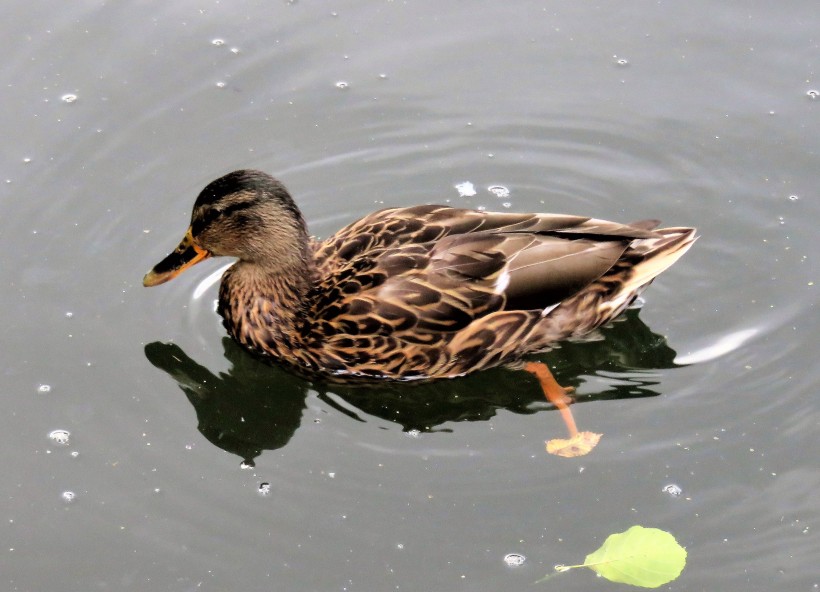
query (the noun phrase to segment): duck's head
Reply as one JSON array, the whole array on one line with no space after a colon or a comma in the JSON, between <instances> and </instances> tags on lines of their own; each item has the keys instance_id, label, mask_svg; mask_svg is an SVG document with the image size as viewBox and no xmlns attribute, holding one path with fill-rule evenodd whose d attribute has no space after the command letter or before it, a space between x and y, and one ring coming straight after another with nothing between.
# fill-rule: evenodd
<instances>
[{"instance_id":1,"label":"duck's head","mask_svg":"<svg viewBox=\"0 0 820 592\"><path fill-rule=\"evenodd\" d=\"M255 264L272 273L291 264L304 263L307 251L308 237L303 217L286 189L278 180L263 172L252 170L240 170L228 174L208 184L198 196L193 208L190 227L176 249L144 276L143 286L155 286L170 280L186 269L211 256L230 256Z\"/></svg>"}]
</instances>

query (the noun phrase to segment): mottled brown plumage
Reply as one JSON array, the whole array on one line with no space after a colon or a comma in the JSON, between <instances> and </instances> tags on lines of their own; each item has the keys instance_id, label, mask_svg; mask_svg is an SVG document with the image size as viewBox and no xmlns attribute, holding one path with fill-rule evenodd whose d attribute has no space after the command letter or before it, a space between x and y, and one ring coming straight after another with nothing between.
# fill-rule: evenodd
<instances>
[{"instance_id":1,"label":"mottled brown plumage","mask_svg":"<svg viewBox=\"0 0 820 592\"><path fill-rule=\"evenodd\" d=\"M493 366L518 364L525 355L548 349L560 340L583 336L621 313L657 275L674 263L695 242L694 228L653 229L658 222L644 221L627 225L573 215L494 213L432 205L380 210L346 227L322 242L309 238L303 218L282 184L263 172L245 170L233 172L209 184L195 201L190 230L177 249L145 276L144 285L161 284L204 257L226 255L239 259L222 277L218 309L231 336L250 351L304 371L338 379L428 379L458 376Z\"/></svg>"}]
</instances>

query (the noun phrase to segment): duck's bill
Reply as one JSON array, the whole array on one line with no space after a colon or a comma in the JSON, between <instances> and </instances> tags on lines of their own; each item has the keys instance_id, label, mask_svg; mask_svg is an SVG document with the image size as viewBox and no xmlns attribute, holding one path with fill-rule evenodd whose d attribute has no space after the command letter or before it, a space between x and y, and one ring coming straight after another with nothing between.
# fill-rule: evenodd
<instances>
[{"instance_id":1,"label":"duck's bill","mask_svg":"<svg viewBox=\"0 0 820 592\"><path fill-rule=\"evenodd\" d=\"M211 253L198 245L192 237L191 229L189 228L185 236L175 250L160 262L144 276L143 285L147 287L152 287L167 282L197 263L210 257Z\"/></svg>"}]
</instances>

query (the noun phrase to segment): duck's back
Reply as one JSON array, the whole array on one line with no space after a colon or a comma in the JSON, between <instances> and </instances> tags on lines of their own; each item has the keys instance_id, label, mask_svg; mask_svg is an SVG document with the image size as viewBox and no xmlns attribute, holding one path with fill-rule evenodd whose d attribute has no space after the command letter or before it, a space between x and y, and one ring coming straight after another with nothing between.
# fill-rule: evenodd
<instances>
[{"instance_id":1,"label":"duck's back","mask_svg":"<svg viewBox=\"0 0 820 592\"><path fill-rule=\"evenodd\" d=\"M653 258L663 245L691 233L687 228L652 232L650 221L627 225L581 217L546 214L489 213L438 206L384 209L349 225L315 247L318 276L311 309L315 333L322 336L327 366L341 373L380 373L393 378L460 374L513 360L528 352L543 349L581 327L587 332L620 313L622 302L634 297L617 288L619 282L635 293L666 267L659 265L657 273L632 273L632 268ZM618 301L608 308L607 298Z\"/></svg>"}]
</instances>

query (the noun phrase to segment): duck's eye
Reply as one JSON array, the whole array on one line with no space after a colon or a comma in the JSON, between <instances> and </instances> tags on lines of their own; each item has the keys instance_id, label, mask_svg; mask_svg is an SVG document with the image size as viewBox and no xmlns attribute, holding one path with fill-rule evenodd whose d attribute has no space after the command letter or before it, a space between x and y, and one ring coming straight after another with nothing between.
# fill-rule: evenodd
<instances>
[{"instance_id":1,"label":"duck's eye","mask_svg":"<svg viewBox=\"0 0 820 592\"><path fill-rule=\"evenodd\" d=\"M215 207L211 207L200 212L196 220L192 221L192 230L195 236L202 231L209 225L223 218L235 216L237 212L244 210L250 206L250 202L238 202L224 205L220 208Z\"/></svg>"},{"instance_id":2,"label":"duck's eye","mask_svg":"<svg viewBox=\"0 0 820 592\"><path fill-rule=\"evenodd\" d=\"M192 231L194 235L200 234L204 229L206 227L217 219L224 215L223 211L212 208L203 212L197 219L192 222Z\"/></svg>"}]
</instances>

